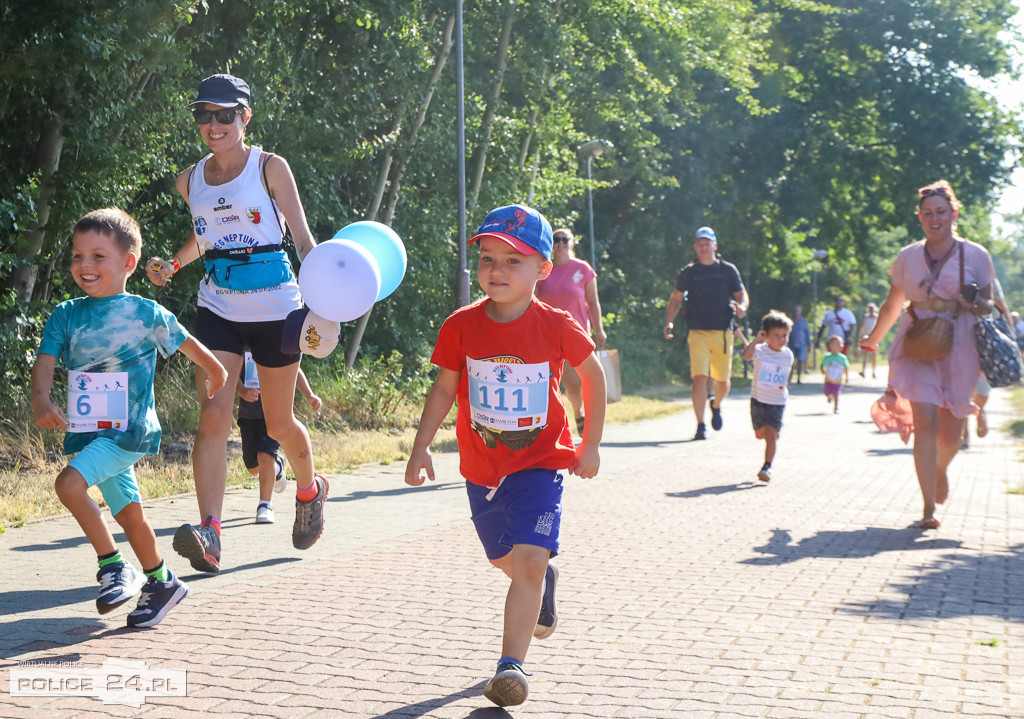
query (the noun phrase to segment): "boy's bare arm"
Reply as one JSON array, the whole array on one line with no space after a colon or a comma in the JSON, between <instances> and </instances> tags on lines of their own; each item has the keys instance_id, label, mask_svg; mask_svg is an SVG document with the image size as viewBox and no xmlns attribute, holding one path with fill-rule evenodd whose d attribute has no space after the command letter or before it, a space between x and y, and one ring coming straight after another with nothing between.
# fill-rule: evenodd
<instances>
[{"instance_id":1,"label":"boy's bare arm","mask_svg":"<svg viewBox=\"0 0 1024 719\"><path fill-rule=\"evenodd\" d=\"M605 376L599 360L591 353L580 365L575 368L581 379L585 421L581 442L576 451L576 461L570 472L582 478L590 478L597 475L600 464L599 446L602 436L606 410L607 392Z\"/></svg>"},{"instance_id":2,"label":"boy's bare arm","mask_svg":"<svg viewBox=\"0 0 1024 719\"><path fill-rule=\"evenodd\" d=\"M432 481L435 477L429 450L429 446L442 423L447 416L455 399L461 378L460 373L446 368L440 368L439 373L426 399L415 439L405 473L405 482L412 486L420 486L426 477Z\"/></svg>"},{"instance_id":3,"label":"boy's bare arm","mask_svg":"<svg viewBox=\"0 0 1024 719\"><path fill-rule=\"evenodd\" d=\"M39 354L33 366L31 374L31 400L35 423L40 427L46 429L67 429L67 420L65 414L52 400L51 393L57 358L48 354Z\"/></svg>"},{"instance_id":4,"label":"boy's bare arm","mask_svg":"<svg viewBox=\"0 0 1024 719\"><path fill-rule=\"evenodd\" d=\"M741 329L737 328L736 331L740 340L744 342L744 346L741 352L741 358L746 361L752 361L756 345L767 340L767 334L763 330L759 332L755 338L748 342L746 340Z\"/></svg>"},{"instance_id":5,"label":"boy's bare arm","mask_svg":"<svg viewBox=\"0 0 1024 719\"><path fill-rule=\"evenodd\" d=\"M306 376L300 367L298 370L296 381L297 387L300 392L306 399L313 412L318 412L322 404L321 398L314 394Z\"/></svg>"},{"instance_id":6,"label":"boy's bare arm","mask_svg":"<svg viewBox=\"0 0 1024 719\"><path fill-rule=\"evenodd\" d=\"M209 399L213 397L215 393L225 386L228 376L227 371L216 357L206 347L190 335L178 348L191 360L205 371L207 375L206 385Z\"/></svg>"}]
</instances>

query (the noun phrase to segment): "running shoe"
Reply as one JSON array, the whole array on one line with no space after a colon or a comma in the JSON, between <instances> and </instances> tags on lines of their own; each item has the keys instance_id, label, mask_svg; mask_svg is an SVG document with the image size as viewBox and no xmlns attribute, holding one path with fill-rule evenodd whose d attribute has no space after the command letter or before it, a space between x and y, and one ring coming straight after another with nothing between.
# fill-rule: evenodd
<instances>
[{"instance_id":1,"label":"running shoe","mask_svg":"<svg viewBox=\"0 0 1024 719\"><path fill-rule=\"evenodd\" d=\"M154 626L160 622L168 612L187 596L189 590L187 585L179 579L168 569L168 581L162 582L153 577L149 577L142 591L142 595L136 609L129 613L126 624L130 627L149 627Z\"/></svg>"},{"instance_id":2,"label":"running shoe","mask_svg":"<svg viewBox=\"0 0 1024 719\"><path fill-rule=\"evenodd\" d=\"M101 585L96 604L99 614L106 614L130 600L142 587L146 580L145 575L138 571L128 562L115 562L100 568L97 574L97 580Z\"/></svg>"},{"instance_id":3,"label":"running shoe","mask_svg":"<svg viewBox=\"0 0 1024 719\"><path fill-rule=\"evenodd\" d=\"M705 423L699 423L693 440L705 440L707 436Z\"/></svg>"},{"instance_id":4,"label":"running shoe","mask_svg":"<svg viewBox=\"0 0 1024 719\"><path fill-rule=\"evenodd\" d=\"M211 525L205 524L197 528L185 523L175 533L172 546L177 553L187 559L195 570L207 573L218 573L220 569L221 543L220 536Z\"/></svg>"},{"instance_id":5,"label":"running shoe","mask_svg":"<svg viewBox=\"0 0 1024 719\"><path fill-rule=\"evenodd\" d=\"M274 511L270 505L260 504L257 509L255 521L256 524L269 524L274 523L275 519Z\"/></svg>"},{"instance_id":6,"label":"running shoe","mask_svg":"<svg viewBox=\"0 0 1024 719\"><path fill-rule=\"evenodd\" d=\"M512 661L504 661L499 663L495 676L485 685L484 696L500 707L519 705L526 701L529 691L527 676L521 665Z\"/></svg>"},{"instance_id":7,"label":"running shoe","mask_svg":"<svg viewBox=\"0 0 1024 719\"><path fill-rule=\"evenodd\" d=\"M553 634L557 626L557 616L555 602L555 589L558 577L558 567L549 561L545 577L545 585L540 612L534 634L534 638L544 639Z\"/></svg>"},{"instance_id":8,"label":"running shoe","mask_svg":"<svg viewBox=\"0 0 1024 719\"><path fill-rule=\"evenodd\" d=\"M723 425L722 415L720 405L718 408L711 404L711 409L712 417L711 422L712 428L716 431L721 430Z\"/></svg>"},{"instance_id":9,"label":"running shoe","mask_svg":"<svg viewBox=\"0 0 1024 719\"><path fill-rule=\"evenodd\" d=\"M275 493L280 493L284 491L287 485L287 478L285 472L285 459L279 454L275 456L275 462L277 470L274 489Z\"/></svg>"},{"instance_id":10,"label":"running shoe","mask_svg":"<svg viewBox=\"0 0 1024 719\"><path fill-rule=\"evenodd\" d=\"M314 545L321 535L324 525L324 504L327 498L329 486L326 478L318 474L314 478L314 483L317 487L318 492L315 498L308 502L302 502L296 498L296 510L293 528L293 546L298 549L307 549Z\"/></svg>"}]
</instances>

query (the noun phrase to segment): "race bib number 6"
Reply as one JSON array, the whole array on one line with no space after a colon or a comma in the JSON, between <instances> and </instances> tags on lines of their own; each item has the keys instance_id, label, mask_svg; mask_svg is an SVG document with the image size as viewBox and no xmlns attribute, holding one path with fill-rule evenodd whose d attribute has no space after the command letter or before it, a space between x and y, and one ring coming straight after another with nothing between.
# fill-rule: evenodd
<instances>
[{"instance_id":1,"label":"race bib number 6","mask_svg":"<svg viewBox=\"0 0 1024 719\"><path fill-rule=\"evenodd\" d=\"M68 398L68 432L79 433L110 429L126 432L128 421L128 373L78 372L74 371L69 373Z\"/></svg>"},{"instance_id":2,"label":"race bib number 6","mask_svg":"<svg viewBox=\"0 0 1024 719\"><path fill-rule=\"evenodd\" d=\"M547 363L523 364L508 362L467 359L471 419L484 427L502 432L531 429L546 426L547 422L550 370Z\"/></svg>"}]
</instances>

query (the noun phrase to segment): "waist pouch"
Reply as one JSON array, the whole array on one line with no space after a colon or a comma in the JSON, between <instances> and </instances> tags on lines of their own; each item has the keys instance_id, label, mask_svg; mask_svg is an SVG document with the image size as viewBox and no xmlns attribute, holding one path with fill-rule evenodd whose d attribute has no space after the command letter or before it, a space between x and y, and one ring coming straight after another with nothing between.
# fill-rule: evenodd
<instances>
[{"instance_id":1,"label":"waist pouch","mask_svg":"<svg viewBox=\"0 0 1024 719\"><path fill-rule=\"evenodd\" d=\"M209 250L205 253L204 264L207 282L212 281L217 287L240 291L265 289L295 280L291 264L281 244L252 247L244 247Z\"/></svg>"}]
</instances>

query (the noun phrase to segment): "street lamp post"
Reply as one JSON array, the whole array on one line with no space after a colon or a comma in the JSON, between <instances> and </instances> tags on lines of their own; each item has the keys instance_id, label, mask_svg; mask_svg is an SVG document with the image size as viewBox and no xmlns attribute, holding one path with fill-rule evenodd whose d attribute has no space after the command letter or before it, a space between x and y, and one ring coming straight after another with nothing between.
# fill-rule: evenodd
<instances>
[{"instance_id":1,"label":"street lamp post","mask_svg":"<svg viewBox=\"0 0 1024 719\"><path fill-rule=\"evenodd\" d=\"M588 185L587 190L589 222L589 231L591 255L591 266L596 269L596 240L594 232L594 218L591 179L592 163L594 159L599 157L607 150L615 146L607 140L595 139L586 142L579 146L577 151L580 158L586 160L586 165Z\"/></svg>"},{"instance_id":2,"label":"street lamp post","mask_svg":"<svg viewBox=\"0 0 1024 719\"><path fill-rule=\"evenodd\" d=\"M811 311L813 332L817 330L816 317L818 296L817 291L817 279L819 263L828 259L828 252L825 250L814 250L812 254L812 306ZM812 356L812 366L817 367L817 343L815 341Z\"/></svg>"}]
</instances>

